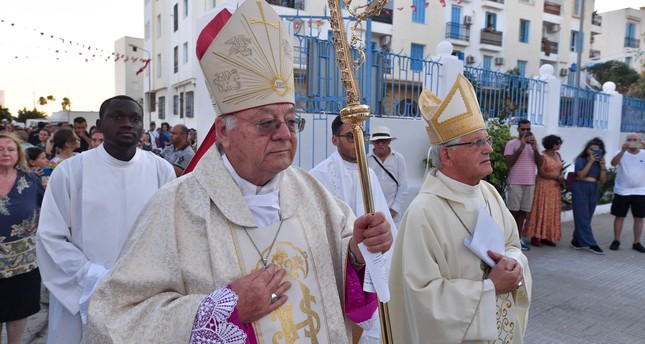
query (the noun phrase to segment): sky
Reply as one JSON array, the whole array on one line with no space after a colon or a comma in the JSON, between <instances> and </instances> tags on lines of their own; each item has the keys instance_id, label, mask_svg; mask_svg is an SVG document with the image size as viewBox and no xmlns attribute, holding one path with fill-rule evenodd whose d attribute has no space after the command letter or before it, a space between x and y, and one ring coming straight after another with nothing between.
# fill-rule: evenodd
<instances>
[{"instance_id":1,"label":"sky","mask_svg":"<svg viewBox=\"0 0 645 344\"><path fill-rule=\"evenodd\" d=\"M0 5L0 90L4 90L4 104L15 117L21 108L31 109L35 106L48 114L61 109L60 103L64 97L70 98L72 111L97 111L102 101L114 95L114 67L116 63L112 55L115 41L124 36L143 38L144 27L143 0L113 0L107 1L85 0L1 0ZM604 12L629 7L638 8L645 5L645 0L595 0L595 9ZM42 107L36 103L38 97L53 95L57 100L49 105Z\"/></svg>"},{"instance_id":2,"label":"sky","mask_svg":"<svg viewBox=\"0 0 645 344\"><path fill-rule=\"evenodd\" d=\"M4 104L14 116L24 107L31 110L39 97L51 95L57 100L53 104L42 107L36 104L37 108L49 114L54 111L60 111L63 97L69 98L72 104L71 109L79 111L97 111L102 101L114 95L114 67L115 63L111 54L114 50L114 42L124 36L143 37L144 25L143 0L114 0L106 1L84 0L2 0L0 4L0 90L4 90Z\"/></svg>"}]
</instances>

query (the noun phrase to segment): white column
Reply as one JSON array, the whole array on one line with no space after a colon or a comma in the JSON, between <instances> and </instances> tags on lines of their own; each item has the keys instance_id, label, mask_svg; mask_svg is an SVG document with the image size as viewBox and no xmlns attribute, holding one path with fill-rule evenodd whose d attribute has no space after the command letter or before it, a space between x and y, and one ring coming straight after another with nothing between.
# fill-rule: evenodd
<instances>
[{"instance_id":1,"label":"white column","mask_svg":"<svg viewBox=\"0 0 645 344\"><path fill-rule=\"evenodd\" d=\"M428 83L435 82L438 77L438 90L435 92L438 97L443 99L447 94L453 85L458 74L463 73L464 65L463 61L452 55L453 47L451 43L447 41L442 41L437 46L436 51L436 55L432 56L432 60L437 61L441 63L439 70L438 76L433 76L433 80L424 80L424 87L430 89L434 92L431 87L425 85Z\"/></svg>"}]
</instances>

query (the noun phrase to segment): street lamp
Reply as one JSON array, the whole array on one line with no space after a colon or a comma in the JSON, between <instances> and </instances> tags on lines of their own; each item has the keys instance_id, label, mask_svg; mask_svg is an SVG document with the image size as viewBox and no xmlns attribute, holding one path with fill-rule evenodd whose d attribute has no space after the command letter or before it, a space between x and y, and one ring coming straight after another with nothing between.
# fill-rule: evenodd
<instances>
[{"instance_id":1,"label":"street lamp","mask_svg":"<svg viewBox=\"0 0 645 344\"><path fill-rule=\"evenodd\" d=\"M148 92L147 96L146 96L144 91L144 104L148 113L149 120L148 125L152 122L151 117L151 81L151 74L150 67L151 69L150 63L148 63L147 70ZM150 62L151 58L151 53L147 50L138 46L133 44L129 44L130 47L132 47L134 53L135 51L136 53L137 49L140 49L147 54L147 58Z\"/></svg>"}]
</instances>

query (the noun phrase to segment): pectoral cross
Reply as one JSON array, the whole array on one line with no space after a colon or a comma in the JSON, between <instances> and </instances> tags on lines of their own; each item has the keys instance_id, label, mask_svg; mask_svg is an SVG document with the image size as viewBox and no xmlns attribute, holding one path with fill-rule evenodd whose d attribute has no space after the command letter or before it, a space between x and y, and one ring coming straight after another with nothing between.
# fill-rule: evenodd
<instances>
[{"instance_id":1,"label":"pectoral cross","mask_svg":"<svg viewBox=\"0 0 645 344\"><path fill-rule=\"evenodd\" d=\"M265 14L262 5L262 3L258 1L257 4L259 8L260 12L262 16L262 19L257 19L251 18L249 22L252 24L260 23L265 25L265 26L269 25L274 27L275 28L279 28L279 23L271 22L267 22L265 18Z\"/></svg>"}]
</instances>

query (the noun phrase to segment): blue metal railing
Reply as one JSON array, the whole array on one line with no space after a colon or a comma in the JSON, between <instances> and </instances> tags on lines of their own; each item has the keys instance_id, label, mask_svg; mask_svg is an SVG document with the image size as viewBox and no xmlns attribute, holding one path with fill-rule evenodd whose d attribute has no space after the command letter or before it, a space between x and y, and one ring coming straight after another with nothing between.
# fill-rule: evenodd
<instances>
[{"instance_id":1,"label":"blue metal railing","mask_svg":"<svg viewBox=\"0 0 645 344\"><path fill-rule=\"evenodd\" d=\"M645 99L641 99L629 97L624 97L623 102L621 124L621 132L645 132Z\"/></svg>"},{"instance_id":2,"label":"blue metal railing","mask_svg":"<svg viewBox=\"0 0 645 344\"><path fill-rule=\"evenodd\" d=\"M544 81L473 67L466 67L464 69L464 75L473 84L479 103L480 107L485 119L497 118L514 122L520 119L528 118L533 124L542 125L544 117L544 97L546 85Z\"/></svg>"},{"instance_id":3,"label":"blue metal railing","mask_svg":"<svg viewBox=\"0 0 645 344\"><path fill-rule=\"evenodd\" d=\"M361 103L369 105L374 117L418 117L419 113L416 101L424 86L436 93L438 89L438 77L439 63L432 61L416 59L386 51L375 49L365 49L365 54L371 54L365 61L372 61L368 67L365 62L355 73L358 85L361 91ZM331 41L309 36L295 35L294 60L294 80L296 92L296 107L301 111L312 113L323 113L338 114L342 108L346 106L345 90L342 84L340 70L335 66L336 51ZM352 49L352 59L357 60L360 53Z\"/></svg>"},{"instance_id":4,"label":"blue metal railing","mask_svg":"<svg viewBox=\"0 0 645 344\"><path fill-rule=\"evenodd\" d=\"M566 85L562 85L560 95L560 126L582 127L606 129L608 122L608 107L609 95L604 93L594 91Z\"/></svg>"}]
</instances>

